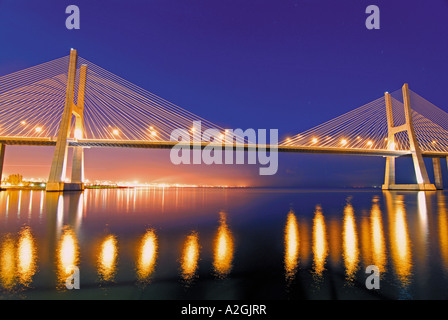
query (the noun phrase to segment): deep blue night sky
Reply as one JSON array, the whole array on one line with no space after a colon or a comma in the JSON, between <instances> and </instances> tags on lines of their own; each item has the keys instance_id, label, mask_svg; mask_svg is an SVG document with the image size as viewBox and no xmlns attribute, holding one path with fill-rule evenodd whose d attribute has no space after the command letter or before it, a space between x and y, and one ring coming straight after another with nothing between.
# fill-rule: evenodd
<instances>
[{"instance_id":1,"label":"deep blue night sky","mask_svg":"<svg viewBox=\"0 0 448 320\"><path fill-rule=\"evenodd\" d=\"M407 82L413 90L448 112L448 99L446 93L448 82L448 0L420 1L366 1L362 0L314 1L235 1L172 1L168 0L152 1L0 1L0 76L66 55L71 47L76 48L80 56L180 106L213 122L229 128L278 128L281 138L300 132L377 98L387 91L394 91ZM384 158L285 154L280 156L280 168L277 177L258 177L256 168L226 168L228 175L259 185L291 185L300 186L316 184L321 186L378 185L383 182ZM7 150L5 172L23 170L13 165L16 158L32 152L45 168L44 151L29 147L26 152L16 147ZM141 173L145 166L156 166L155 156L169 162L167 152L133 151L140 156L135 165ZM81 30L65 29L65 7L71 4L79 5L81 13ZM381 9L381 30L367 30L365 26L365 8L372 3ZM89 178L105 178L99 169L101 160L98 151L91 150L86 156L86 173ZM120 165L124 163L122 150L107 150ZM168 164L173 172L200 170L188 167L176 168ZM402 168L398 170L400 180L413 173ZM219 180L217 170L206 168L207 174ZM144 172L142 180L150 180L151 172Z\"/></svg>"}]
</instances>

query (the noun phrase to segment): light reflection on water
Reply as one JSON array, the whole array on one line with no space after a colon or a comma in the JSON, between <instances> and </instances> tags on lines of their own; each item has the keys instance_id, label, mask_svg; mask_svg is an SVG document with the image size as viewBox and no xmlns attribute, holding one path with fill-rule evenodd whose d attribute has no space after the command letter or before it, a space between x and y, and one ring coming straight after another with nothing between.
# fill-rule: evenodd
<instances>
[{"instance_id":1,"label":"light reflection on water","mask_svg":"<svg viewBox=\"0 0 448 320\"><path fill-rule=\"evenodd\" d=\"M29 227L25 227L20 231L18 243L17 248L17 271L20 283L26 286L32 281L32 278L36 272L36 247L34 238Z\"/></svg>"},{"instance_id":2,"label":"light reflection on water","mask_svg":"<svg viewBox=\"0 0 448 320\"><path fill-rule=\"evenodd\" d=\"M359 259L358 237L354 214L354 210L351 204L347 203L344 209L343 228L343 255L346 271L347 280L351 282L354 278L355 273L358 267Z\"/></svg>"},{"instance_id":3,"label":"light reflection on water","mask_svg":"<svg viewBox=\"0 0 448 320\"><path fill-rule=\"evenodd\" d=\"M149 282L151 275L154 271L157 258L158 245L157 236L153 229L148 229L140 241L138 252L137 262L136 266L137 274L138 279L143 282Z\"/></svg>"},{"instance_id":4,"label":"light reflection on water","mask_svg":"<svg viewBox=\"0 0 448 320\"><path fill-rule=\"evenodd\" d=\"M394 207L390 213L391 216L390 223L391 251L392 264L396 274L403 286L407 286L409 284L412 268L412 258L406 216L406 210L402 196L399 196L393 205Z\"/></svg>"},{"instance_id":5,"label":"light reflection on water","mask_svg":"<svg viewBox=\"0 0 448 320\"><path fill-rule=\"evenodd\" d=\"M215 238L214 259L213 263L216 274L221 278L225 278L231 271L234 252L234 242L232 234L227 223L226 216L225 212L220 212L220 224Z\"/></svg>"},{"instance_id":6,"label":"light reflection on water","mask_svg":"<svg viewBox=\"0 0 448 320\"><path fill-rule=\"evenodd\" d=\"M198 266L199 254L200 250L199 239L197 232L193 231L186 237L183 248L182 252L181 263L181 274L183 279L190 285L192 281L195 278Z\"/></svg>"},{"instance_id":7,"label":"light reflection on water","mask_svg":"<svg viewBox=\"0 0 448 320\"><path fill-rule=\"evenodd\" d=\"M83 193L49 194L42 191L6 191L0 193L0 284L3 294L13 294L19 289L34 297L52 297L50 288L63 287L73 265L81 269L81 286L100 287L100 283L106 281L120 289L121 283L144 282L146 291L154 286L177 285L180 278L191 292L205 282L213 292L213 279L220 279L222 286L236 278L243 283L253 278L255 282L227 290L234 295L244 291L247 286L267 286L259 293L273 292L271 297L291 294L296 286L310 287L313 282L319 281L320 286L312 286L314 291L300 294L313 297L326 290L336 296L343 297L345 290L357 290L356 297L365 280L365 267L374 264L380 269L383 291L376 297L409 298L426 298L427 290L448 285L448 217L444 192L337 192L245 189L229 190L202 189L192 190L154 189L87 190ZM437 289L429 296L447 298L447 294ZM204 298L210 295L198 290L198 296ZM279 272L284 281L277 281ZM104 229L111 230L105 236Z\"/></svg>"},{"instance_id":8,"label":"light reflection on water","mask_svg":"<svg viewBox=\"0 0 448 320\"><path fill-rule=\"evenodd\" d=\"M3 235L0 250L0 277L2 288L7 291L18 290L17 286L21 285L24 287L28 287L32 281L37 269L36 264L37 257L35 240L29 227L25 227L20 230L16 236L10 233Z\"/></svg>"},{"instance_id":9,"label":"light reflection on water","mask_svg":"<svg viewBox=\"0 0 448 320\"><path fill-rule=\"evenodd\" d=\"M371 231L370 231L372 250L372 256L371 263L369 261L369 265L372 264L377 266L382 274L386 269L386 248L384 234L383 226L383 222L379 205L379 201L377 197L375 197L372 202L371 214L370 219Z\"/></svg>"},{"instance_id":10,"label":"light reflection on water","mask_svg":"<svg viewBox=\"0 0 448 320\"><path fill-rule=\"evenodd\" d=\"M299 254L299 231L297 219L294 212L290 211L287 216L287 220L284 233L285 251L285 259L284 257L285 266L286 278L290 279L294 277L297 270Z\"/></svg>"},{"instance_id":11,"label":"light reflection on water","mask_svg":"<svg viewBox=\"0 0 448 320\"><path fill-rule=\"evenodd\" d=\"M322 211L321 207L317 206L315 211L315 215L313 225L313 243L314 265L314 272L316 276L320 277L325 269L325 265L328 252L327 235L325 221Z\"/></svg>"},{"instance_id":12,"label":"light reflection on water","mask_svg":"<svg viewBox=\"0 0 448 320\"><path fill-rule=\"evenodd\" d=\"M442 192L438 197L438 201L437 203L439 212L437 221L438 225L439 243L441 254L443 264L446 272L448 272L448 217L446 207L445 197Z\"/></svg>"},{"instance_id":13,"label":"light reflection on water","mask_svg":"<svg viewBox=\"0 0 448 320\"><path fill-rule=\"evenodd\" d=\"M100 248L98 255L98 272L101 280L106 281L113 281L116 272L117 266L116 267L118 252L116 236L112 235L107 235L101 243Z\"/></svg>"},{"instance_id":14,"label":"light reflection on water","mask_svg":"<svg viewBox=\"0 0 448 320\"><path fill-rule=\"evenodd\" d=\"M68 225L63 228L62 234L59 241L57 249L57 261L56 263L59 283L58 285L62 287L66 282L66 280L71 273L74 266L77 267L79 266L79 247L77 238L75 232Z\"/></svg>"},{"instance_id":15,"label":"light reflection on water","mask_svg":"<svg viewBox=\"0 0 448 320\"><path fill-rule=\"evenodd\" d=\"M0 277L2 284L3 288L7 290L11 290L16 283L16 264L15 257L16 259L15 250L15 244L11 234L6 234L2 242L1 248L0 265L1 265L0 272Z\"/></svg>"}]
</instances>

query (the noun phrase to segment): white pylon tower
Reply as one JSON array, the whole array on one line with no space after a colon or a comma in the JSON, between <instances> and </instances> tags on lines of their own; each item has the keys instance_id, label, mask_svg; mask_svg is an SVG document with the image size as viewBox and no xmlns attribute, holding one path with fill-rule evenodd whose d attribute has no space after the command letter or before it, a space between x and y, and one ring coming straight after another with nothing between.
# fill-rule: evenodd
<instances>
[{"instance_id":1,"label":"white pylon tower","mask_svg":"<svg viewBox=\"0 0 448 320\"><path fill-rule=\"evenodd\" d=\"M72 166L71 182L65 182L66 176L67 157L72 114L76 119L75 126L75 139L83 139L83 121L84 101L86 80L87 66L82 64L80 71L77 104L74 103L74 91L76 74L77 58L77 50L71 49L70 55L66 94L65 104L58 135L50 172L46 188L47 191L84 190L84 159L83 148L79 146L74 147Z\"/></svg>"},{"instance_id":2,"label":"white pylon tower","mask_svg":"<svg viewBox=\"0 0 448 320\"><path fill-rule=\"evenodd\" d=\"M407 132L417 183L415 184L396 184L395 179L395 157L390 156L386 157L385 181L381 189L392 190L436 190L436 186L430 182L426 168L416 136L413 123L408 83L407 83L402 86L405 120L405 124L398 126L394 126L391 98L390 94L386 92L385 95L386 110L388 130L388 141L387 146L388 150L395 150L395 134L403 131ZM440 171L438 176L435 169L436 181L441 181Z\"/></svg>"}]
</instances>

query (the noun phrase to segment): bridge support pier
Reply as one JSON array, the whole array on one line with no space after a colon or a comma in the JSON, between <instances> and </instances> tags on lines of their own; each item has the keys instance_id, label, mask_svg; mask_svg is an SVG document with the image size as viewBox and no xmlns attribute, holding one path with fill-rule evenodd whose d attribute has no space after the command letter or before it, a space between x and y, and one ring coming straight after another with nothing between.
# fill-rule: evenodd
<instances>
[{"instance_id":1,"label":"bridge support pier","mask_svg":"<svg viewBox=\"0 0 448 320\"><path fill-rule=\"evenodd\" d=\"M46 191L49 192L56 191L54 192L69 191L80 191L84 190L84 184L82 183L69 183L65 182L55 183L50 183L48 182L46 186Z\"/></svg>"},{"instance_id":2,"label":"bridge support pier","mask_svg":"<svg viewBox=\"0 0 448 320\"><path fill-rule=\"evenodd\" d=\"M83 124L84 95L85 91L86 75L87 68L85 65L81 66L78 91L78 100L76 106L74 103L74 91L76 74L77 56L76 50L72 49L70 55L69 67L67 84L65 105L61 121L51 168L49 177L45 191L80 191L84 190L84 159L82 147L74 147L72 166L72 173L71 182L66 182L66 173L68 146L68 139L70 134L72 114L76 116L75 130L75 138L82 138Z\"/></svg>"},{"instance_id":3,"label":"bridge support pier","mask_svg":"<svg viewBox=\"0 0 448 320\"><path fill-rule=\"evenodd\" d=\"M386 157L386 161L385 178L383 189L388 189L391 187L389 186L395 185L395 157Z\"/></svg>"},{"instance_id":4,"label":"bridge support pier","mask_svg":"<svg viewBox=\"0 0 448 320\"><path fill-rule=\"evenodd\" d=\"M440 190L444 189L443 188L442 172L441 169L440 158L433 158L433 167L434 171L435 185L436 189Z\"/></svg>"},{"instance_id":5,"label":"bridge support pier","mask_svg":"<svg viewBox=\"0 0 448 320\"><path fill-rule=\"evenodd\" d=\"M392 163L391 157L387 157L386 163L385 182L382 187L383 189L390 190L436 190L436 186L430 183L425 164L423 160L422 153L417 140L414 129L408 84L404 84L402 89L405 119L405 124L400 126L394 126L391 98L389 93L385 93L386 112L388 127L388 150L395 150L395 134L403 131L407 132L417 183L415 184L395 184L395 162ZM441 184L441 172L439 171L436 179L440 179L440 186Z\"/></svg>"},{"instance_id":6,"label":"bridge support pier","mask_svg":"<svg viewBox=\"0 0 448 320\"><path fill-rule=\"evenodd\" d=\"M72 169L71 182L74 183L84 183L84 151L83 147L77 146L79 147L74 147L72 165Z\"/></svg>"}]
</instances>

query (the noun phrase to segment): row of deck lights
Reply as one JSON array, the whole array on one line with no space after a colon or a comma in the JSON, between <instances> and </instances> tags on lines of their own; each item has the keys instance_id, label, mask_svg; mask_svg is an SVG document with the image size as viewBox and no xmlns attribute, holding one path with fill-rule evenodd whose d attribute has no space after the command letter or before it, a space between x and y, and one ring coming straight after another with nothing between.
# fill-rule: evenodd
<instances>
[{"instance_id":1,"label":"row of deck lights","mask_svg":"<svg viewBox=\"0 0 448 320\"><path fill-rule=\"evenodd\" d=\"M343 146L347 146L349 142L346 138L341 138L340 141L340 145ZM314 138L311 138L311 142L313 145L318 143L319 141L320 140L316 137L312 137ZM370 147L373 146L373 142L372 140L368 140L366 143L366 145ZM292 140L291 138L287 138L286 141L288 144L292 142ZM356 139L359 141L363 140L362 139L359 135ZM332 140L332 138L327 136L325 140ZM298 136L297 138L303 138L299 136ZM387 138L384 139L387 141Z\"/></svg>"},{"instance_id":2,"label":"row of deck lights","mask_svg":"<svg viewBox=\"0 0 448 320\"><path fill-rule=\"evenodd\" d=\"M153 126L150 126L148 130L149 130L150 134L152 137L156 137L158 134L156 130L155 130ZM340 141L341 146L345 146L348 144L348 140L344 138L343 137ZM43 129L40 125L34 128L34 129L36 133L39 133L43 131ZM120 135L120 130L116 128L112 130L113 135L118 136ZM319 142L318 138L314 137L313 137L311 141L313 145ZM367 140L366 145L370 147L374 145L372 140ZM220 140L223 141L225 136L224 132L223 134L220 135ZM292 139L287 137L286 142L291 144L292 140ZM195 132L195 128L193 127L189 130L192 134ZM26 121L21 121L22 126L23 125L27 125ZM431 144L437 144L437 141L433 140ZM359 136L358 135L357 140L361 140L363 139ZM327 140L331 139L331 137L326 137L326 141ZM301 136L297 136L298 139L302 138ZM388 138L385 138L384 141L388 141ZM225 133L229 132L226 128ZM74 135L77 136L77 134Z\"/></svg>"},{"instance_id":3,"label":"row of deck lights","mask_svg":"<svg viewBox=\"0 0 448 320\"><path fill-rule=\"evenodd\" d=\"M158 133L156 129L152 126L151 125L148 129L150 136L155 137L159 136L158 135ZM225 136L229 131L229 129L225 129L224 133L221 133L219 137L219 140L224 141ZM118 128L114 128L113 130L112 128L112 134L116 136L119 136L121 132L120 131ZM190 130L191 135L193 135L196 130L193 126Z\"/></svg>"},{"instance_id":4,"label":"row of deck lights","mask_svg":"<svg viewBox=\"0 0 448 320\"><path fill-rule=\"evenodd\" d=\"M40 126L36 126L35 128L34 126L34 131L37 133L41 133L43 130L44 129ZM27 125L26 121L21 121L21 123L20 121L21 125L25 126Z\"/></svg>"},{"instance_id":5,"label":"row of deck lights","mask_svg":"<svg viewBox=\"0 0 448 320\"><path fill-rule=\"evenodd\" d=\"M150 126L148 129L149 133L150 136L155 137L159 134L158 133L154 128L155 127ZM112 134L116 136L119 136L121 132L120 131L119 129L115 128L113 129L112 130Z\"/></svg>"},{"instance_id":6,"label":"row of deck lights","mask_svg":"<svg viewBox=\"0 0 448 320\"><path fill-rule=\"evenodd\" d=\"M348 140L344 138L341 138L340 141L340 145L343 146L347 146L348 142ZM313 137L312 139L311 137L311 142L313 145L318 143L319 141L319 139L315 137ZM373 146L373 142L372 140L368 140L366 143L367 146L371 147ZM292 139L290 138L286 138L287 145L288 144L292 142ZM437 141L436 140L432 140L431 142L433 145L437 144ZM358 136L356 139L361 142L362 138ZM332 138L330 137L326 137L326 140L330 140ZM384 141L388 142L388 138L384 138ZM298 136L297 139L304 138L302 137ZM392 149L395 149L395 145L394 143Z\"/></svg>"},{"instance_id":7,"label":"row of deck lights","mask_svg":"<svg viewBox=\"0 0 448 320\"><path fill-rule=\"evenodd\" d=\"M157 131L153 126L149 126L148 131L149 131L149 135L154 138L158 136L158 132ZM112 128L111 131L114 136L118 136L122 133L121 132L118 128ZM220 133L219 139L224 142L225 134L227 134L228 133L229 129L225 129L224 133ZM38 126L34 128L34 129L36 133L39 133L43 131L43 127L39 126ZM77 138L81 138L82 136L80 130L75 130L75 137ZM196 130L193 126L190 130L191 134L193 134ZM21 121L21 125L26 126L28 122L24 121Z\"/></svg>"}]
</instances>

